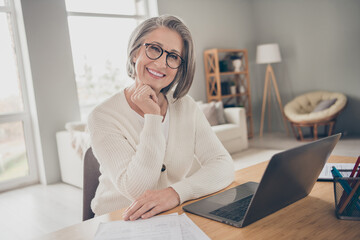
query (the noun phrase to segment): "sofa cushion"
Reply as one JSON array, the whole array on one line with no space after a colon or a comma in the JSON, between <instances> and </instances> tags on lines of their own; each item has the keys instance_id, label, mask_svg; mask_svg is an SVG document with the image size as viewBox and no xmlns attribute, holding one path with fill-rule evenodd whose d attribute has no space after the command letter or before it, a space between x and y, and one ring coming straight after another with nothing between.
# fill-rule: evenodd
<instances>
[{"instance_id":1,"label":"sofa cushion","mask_svg":"<svg viewBox=\"0 0 360 240\"><path fill-rule=\"evenodd\" d=\"M224 110L223 103L222 101L216 101L218 102L212 101L208 103L203 103L202 101L198 101L197 103L200 109L201 109L208 120L211 126L217 125L224 124L226 123Z\"/></svg>"},{"instance_id":2,"label":"sofa cushion","mask_svg":"<svg viewBox=\"0 0 360 240\"><path fill-rule=\"evenodd\" d=\"M224 124L226 123L224 111L223 102L221 101L217 101L215 104L216 111L217 115L218 124Z\"/></svg>"},{"instance_id":3,"label":"sofa cushion","mask_svg":"<svg viewBox=\"0 0 360 240\"><path fill-rule=\"evenodd\" d=\"M241 127L238 126L240 125L232 124L224 124L220 125L212 126L212 128L221 142L225 141L232 140L236 138L241 138L241 131L242 131Z\"/></svg>"},{"instance_id":4,"label":"sofa cushion","mask_svg":"<svg viewBox=\"0 0 360 240\"><path fill-rule=\"evenodd\" d=\"M338 99L334 98L332 99L328 99L320 101L319 105L318 103L317 105L312 112L318 112L326 109L333 105L336 101Z\"/></svg>"},{"instance_id":5,"label":"sofa cushion","mask_svg":"<svg viewBox=\"0 0 360 240\"><path fill-rule=\"evenodd\" d=\"M211 126L214 126L219 124L217 114L215 103L216 102L212 102L208 103L203 103L199 104L199 106L202 111L209 122Z\"/></svg>"}]
</instances>

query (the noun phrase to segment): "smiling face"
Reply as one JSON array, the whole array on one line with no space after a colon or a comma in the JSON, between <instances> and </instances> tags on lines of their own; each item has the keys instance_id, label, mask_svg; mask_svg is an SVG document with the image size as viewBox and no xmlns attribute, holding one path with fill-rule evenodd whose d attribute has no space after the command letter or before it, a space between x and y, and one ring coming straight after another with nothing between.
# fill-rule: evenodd
<instances>
[{"instance_id":1,"label":"smiling face","mask_svg":"<svg viewBox=\"0 0 360 240\"><path fill-rule=\"evenodd\" d=\"M166 59L167 53L164 51L161 57L155 60L150 59L146 54L146 46L142 45L138 50L133 60L135 64L136 73L135 80L138 83L143 83L148 85L155 90L156 93L158 93L164 88L170 84L174 79L178 70L170 68L166 63ZM181 56L183 48L183 44L181 36L175 31L164 27L160 27L151 32L144 37L143 43L150 43L159 45L164 50L176 53Z\"/></svg>"}]
</instances>

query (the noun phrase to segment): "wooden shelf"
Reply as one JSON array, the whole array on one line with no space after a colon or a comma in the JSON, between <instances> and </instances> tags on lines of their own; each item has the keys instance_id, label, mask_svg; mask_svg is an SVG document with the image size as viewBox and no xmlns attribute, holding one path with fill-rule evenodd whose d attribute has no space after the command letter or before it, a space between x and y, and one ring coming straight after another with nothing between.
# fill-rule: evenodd
<instances>
[{"instance_id":1,"label":"wooden shelf","mask_svg":"<svg viewBox=\"0 0 360 240\"><path fill-rule=\"evenodd\" d=\"M236 102L233 105L245 107L248 124L248 136L249 138L253 137L253 123L250 88L250 83L248 69L248 55L246 49L215 49L204 50L204 59L206 80L207 96L208 102L213 101L223 101L225 105L232 101ZM242 57L242 65L239 72L228 68L228 71L220 72L220 61L224 60L224 58L230 54L237 55ZM230 82L234 82L236 87L236 94L229 94Z\"/></svg>"},{"instance_id":2,"label":"wooden shelf","mask_svg":"<svg viewBox=\"0 0 360 240\"><path fill-rule=\"evenodd\" d=\"M221 95L221 98L230 98L237 97L246 96L249 94L247 93L237 93L235 94L231 94ZM218 96L214 95L210 96L213 98L218 98Z\"/></svg>"},{"instance_id":3,"label":"wooden shelf","mask_svg":"<svg viewBox=\"0 0 360 240\"><path fill-rule=\"evenodd\" d=\"M213 73L209 73L210 76L216 76L217 74L224 75L224 76L227 75L233 75L240 74L238 75L243 74L247 74L247 71L242 71L238 72L225 72Z\"/></svg>"}]
</instances>

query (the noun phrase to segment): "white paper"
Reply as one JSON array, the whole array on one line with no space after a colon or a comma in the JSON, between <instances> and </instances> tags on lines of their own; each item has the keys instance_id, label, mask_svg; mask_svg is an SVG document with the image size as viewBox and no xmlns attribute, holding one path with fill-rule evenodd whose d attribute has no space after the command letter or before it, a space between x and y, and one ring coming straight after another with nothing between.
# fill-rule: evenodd
<instances>
[{"instance_id":1,"label":"white paper","mask_svg":"<svg viewBox=\"0 0 360 240\"><path fill-rule=\"evenodd\" d=\"M110 240L108 239L125 240L131 239L138 240L150 239L157 240L183 240L182 236L180 224L179 220L178 215L163 215L154 217L145 220L141 219L134 221L116 221L104 223L100 223L97 231L95 236L95 240Z\"/></svg>"},{"instance_id":2,"label":"white paper","mask_svg":"<svg viewBox=\"0 0 360 240\"><path fill-rule=\"evenodd\" d=\"M179 215L175 212L174 214L164 215L154 217L145 220L127 221L116 221L104 223L100 223L95 236L95 240L115 239L119 240L126 239L144 240L142 239L163 240L211 240L186 214Z\"/></svg>"},{"instance_id":3,"label":"white paper","mask_svg":"<svg viewBox=\"0 0 360 240\"><path fill-rule=\"evenodd\" d=\"M182 235L183 239L186 240L210 240L210 239L194 222L184 213L178 217L182 220L180 220Z\"/></svg>"},{"instance_id":4,"label":"white paper","mask_svg":"<svg viewBox=\"0 0 360 240\"><path fill-rule=\"evenodd\" d=\"M348 170L352 170L353 169L355 164L353 163L326 163L318 179L328 180L332 180L333 178L331 171L333 166L334 166L339 170L344 169ZM342 172L343 177L349 177L351 173L351 171L349 172Z\"/></svg>"}]
</instances>

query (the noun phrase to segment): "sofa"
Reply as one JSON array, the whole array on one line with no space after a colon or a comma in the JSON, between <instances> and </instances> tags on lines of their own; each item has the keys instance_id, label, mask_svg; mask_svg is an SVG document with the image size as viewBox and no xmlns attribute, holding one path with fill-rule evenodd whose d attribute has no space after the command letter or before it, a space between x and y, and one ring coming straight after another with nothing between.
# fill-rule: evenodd
<instances>
[{"instance_id":1,"label":"sofa","mask_svg":"<svg viewBox=\"0 0 360 240\"><path fill-rule=\"evenodd\" d=\"M67 123L65 127L66 130L60 131L56 133L56 137L62 181L77 187L82 188L83 184L83 156L90 145L88 133L85 130L85 124L80 122ZM211 127L219 139L230 154L232 154L248 148L247 126L246 119L245 109L240 107L236 107L232 108L226 108L222 110L224 119L222 124L216 124Z\"/></svg>"},{"instance_id":2,"label":"sofa","mask_svg":"<svg viewBox=\"0 0 360 240\"><path fill-rule=\"evenodd\" d=\"M219 139L230 154L232 154L248 148L248 138L246 117L246 113L244 108L238 107L231 108L225 108L224 111L225 122L226 123L212 126L212 128Z\"/></svg>"}]
</instances>

